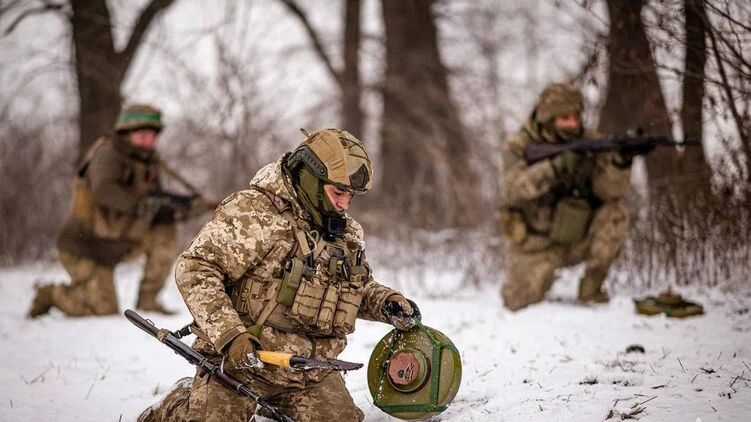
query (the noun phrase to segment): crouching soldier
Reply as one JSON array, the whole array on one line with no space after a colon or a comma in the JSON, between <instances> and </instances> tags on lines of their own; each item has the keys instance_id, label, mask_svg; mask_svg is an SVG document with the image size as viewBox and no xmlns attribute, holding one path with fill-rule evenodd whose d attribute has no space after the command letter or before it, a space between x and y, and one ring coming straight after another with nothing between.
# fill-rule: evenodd
<instances>
[{"instance_id":1,"label":"crouching soldier","mask_svg":"<svg viewBox=\"0 0 751 422\"><path fill-rule=\"evenodd\" d=\"M370 160L361 142L347 131L328 129L308 134L299 147L261 169L252 180L249 189L230 195L217 209L213 219L204 226L187 250L179 256L176 267L176 283L194 319L197 338L192 347L215 361L287 415L298 421L362 421L363 413L353 402L340 373L317 369L301 372L259 363L256 353L259 348L323 360L335 359L347 345L346 335L354 332L356 317L393 324L400 329L410 329L419 313L416 305L397 292L376 282L365 257L362 227L346 213L354 195L365 193L371 186L373 174ZM253 416L256 405L252 400L237 395L208 374L199 371L192 380L177 383L162 402L142 412L139 421L247 421Z\"/></svg>"},{"instance_id":2,"label":"crouching soldier","mask_svg":"<svg viewBox=\"0 0 751 422\"><path fill-rule=\"evenodd\" d=\"M157 296L163 287L176 256L176 221L198 211L203 212L207 208L192 197L164 193L160 185L161 164L155 150L158 136L163 127L160 111L149 105L132 105L124 108L117 118L113 134L101 137L87 152L78 169L71 215L65 222L60 232L57 244L59 259L71 278L71 284L47 284L37 286L28 317L35 318L47 313L53 307L70 316L109 315L119 312L114 281L114 268L119 263L142 254L146 255L144 274L140 283L137 309L170 314L157 300Z\"/></svg>"},{"instance_id":3,"label":"crouching soldier","mask_svg":"<svg viewBox=\"0 0 751 422\"><path fill-rule=\"evenodd\" d=\"M528 145L566 143L583 137L595 138L585 131L580 120L584 105L582 94L575 86L567 84L551 84L540 95L533 111L521 130L507 138L502 146L501 201L500 217L502 234L505 238L507 273L501 292L506 307L514 311L540 301L553 284L556 269L585 262L586 268L579 286L578 299L582 302L607 302L608 297L602 286L611 265L619 253L626 237L629 223L628 214L622 199L630 187L630 168L633 154L610 152L586 155L568 151L530 165L525 160L524 152Z\"/></svg>"}]
</instances>

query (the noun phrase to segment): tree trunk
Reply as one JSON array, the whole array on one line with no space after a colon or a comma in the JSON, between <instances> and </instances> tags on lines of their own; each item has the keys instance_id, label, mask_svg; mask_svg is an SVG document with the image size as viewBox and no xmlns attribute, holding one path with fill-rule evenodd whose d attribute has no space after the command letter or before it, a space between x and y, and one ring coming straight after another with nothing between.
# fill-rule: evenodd
<instances>
[{"instance_id":1,"label":"tree trunk","mask_svg":"<svg viewBox=\"0 0 751 422\"><path fill-rule=\"evenodd\" d=\"M111 130L122 101L119 89L123 79L123 70L114 48L110 15L104 0L93 1L73 0L71 3L73 11L71 20L75 55L75 65L80 105L79 126L79 159L83 156L89 148L102 133Z\"/></svg>"},{"instance_id":2,"label":"tree trunk","mask_svg":"<svg viewBox=\"0 0 751 422\"><path fill-rule=\"evenodd\" d=\"M610 18L610 29L607 48L609 60L608 79L608 91L600 118L599 131L605 133L622 132L640 127L648 133L671 136L672 128L659 82L654 62L641 18L641 11L645 0L624 1L620 0L606 0ZM649 180L661 179L674 175L677 169L677 151L669 148L661 148L650 153L646 160Z\"/></svg>"},{"instance_id":3,"label":"tree trunk","mask_svg":"<svg viewBox=\"0 0 751 422\"><path fill-rule=\"evenodd\" d=\"M343 108L342 113L343 127L358 137L363 137L363 114L361 104L361 86L359 68L359 54L361 35L361 0L346 0L345 9L344 56L344 67L341 86L343 99L342 104Z\"/></svg>"},{"instance_id":4,"label":"tree trunk","mask_svg":"<svg viewBox=\"0 0 751 422\"><path fill-rule=\"evenodd\" d=\"M121 86L132 61L150 24L158 13L172 4L173 0L152 0L143 10L137 19L125 48L119 52L115 50L112 32L112 20L105 0L71 0L72 12L71 22L75 55L75 64L78 87L80 112L79 117L79 158L81 158L101 134L112 130L117 114L122 104Z\"/></svg>"},{"instance_id":5,"label":"tree trunk","mask_svg":"<svg viewBox=\"0 0 751 422\"><path fill-rule=\"evenodd\" d=\"M681 112L681 118L684 138L703 139L703 110L705 65L707 60L705 19L707 19L704 0L685 0L684 9L686 37L686 44L685 69L683 77L683 100ZM681 157L679 171L684 174L696 174L699 187L706 192L710 192L710 181L711 171L706 159L703 148L686 148Z\"/></svg>"},{"instance_id":6,"label":"tree trunk","mask_svg":"<svg viewBox=\"0 0 751 422\"><path fill-rule=\"evenodd\" d=\"M381 202L388 205L389 209L407 217L409 224L425 227L452 226L475 224L482 200L470 160L469 150L462 125L448 88L447 71L440 57L435 19L431 10L433 0L383 1L382 3L386 40L386 68L383 91L382 147L383 176L380 185L382 195L388 195Z\"/></svg>"}]
</instances>

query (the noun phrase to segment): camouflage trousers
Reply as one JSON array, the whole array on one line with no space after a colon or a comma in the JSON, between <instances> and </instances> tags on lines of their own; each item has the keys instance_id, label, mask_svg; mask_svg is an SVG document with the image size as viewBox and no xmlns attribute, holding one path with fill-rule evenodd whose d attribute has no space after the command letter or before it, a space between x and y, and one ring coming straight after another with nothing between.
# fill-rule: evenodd
<instances>
[{"instance_id":1,"label":"camouflage trousers","mask_svg":"<svg viewBox=\"0 0 751 422\"><path fill-rule=\"evenodd\" d=\"M257 406L252 399L240 396L221 384L213 377L199 372L193 379L185 378L180 380L171 388L162 401L147 409L139 416L138 422L196 421L217 422L246 422L252 419ZM340 373L332 372L319 382L310 382L303 388L287 387L272 385L254 378L236 376L272 405L276 407L284 414L299 422L331 421L354 422L364 421L364 414L355 404L347 389ZM259 415L271 417L270 413L259 410Z\"/></svg>"},{"instance_id":2,"label":"camouflage trousers","mask_svg":"<svg viewBox=\"0 0 751 422\"><path fill-rule=\"evenodd\" d=\"M73 316L104 315L118 313L118 304L114 280L114 266L104 265L88 258L71 254L58 248L60 262L70 275L71 283L55 285L52 291L52 305L68 315ZM139 303L153 301L164 286L176 254L176 227L173 223L153 226L140 244L122 260L127 261L143 254L147 255L144 274L139 287Z\"/></svg>"},{"instance_id":3,"label":"camouflage trousers","mask_svg":"<svg viewBox=\"0 0 751 422\"><path fill-rule=\"evenodd\" d=\"M529 235L523 242L516 244L507 241L506 249L507 269L507 277L501 288L501 293L506 307L513 311L541 301L554 282L556 269L574 265L584 262L586 267L585 274L580 283L579 290L579 299L585 301L589 298L603 294L601 288L612 262L617 258L627 235L629 220L627 209L620 201L606 203L596 210L586 237L579 242L569 246L565 246L553 243L546 235Z\"/></svg>"}]
</instances>

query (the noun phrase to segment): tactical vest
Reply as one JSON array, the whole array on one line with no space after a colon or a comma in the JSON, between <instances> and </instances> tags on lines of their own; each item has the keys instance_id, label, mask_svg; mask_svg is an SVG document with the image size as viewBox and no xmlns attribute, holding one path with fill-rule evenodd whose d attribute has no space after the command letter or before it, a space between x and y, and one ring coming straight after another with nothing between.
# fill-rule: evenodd
<instances>
[{"instance_id":1,"label":"tactical vest","mask_svg":"<svg viewBox=\"0 0 751 422\"><path fill-rule=\"evenodd\" d=\"M118 159L124 163L122 172L117 181L120 187L128 191L136 198L146 196L149 190L157 186L158 171L155 163L136 160L131 157L114 142L120 142L107 137L102 137L89 149L80 164L74 186L74 196L69 217L62 227L58 242L58 247L76 255L88 257L105 264L115 264L132 249L135 244L143 239L150 226L154 215L144 216L124 213L106 208L97 203L87 171L97 152L104 148L117 148Z\"/></svg>"},{"instance_id":2,"label":"tactical vest","mask_svg":"<svg viewBox=\"0 0 751 422\"><path fill-rule=\"evenodd\" d=\"M260 274L260 267L253 269L231 290L231 298L234 306L252 334L258 337L263 326L267 325L282 331L299 333L315 336L343 336L354 331L356 320L371 271L365 262L363 243L354 248L343 239L327 241L294 216L290 208L277 210L290 222L294 236L294 245L287 257L279 274L265 278ZM276 207L277 202L270 198ZM267 192L257 189L268 196Z\"/></svg>"},{"instance_id":3,"label":"tactical vest","mask_svg":"<svg viewBox=\"0 0 751 422\"><path fill-rule=\"evenodd\" d=\"M501 207L499 214L499 221L502 233L514 243L520 243L524 241L529 233L548 237L556 243L561 244L572 244L584 238L588 229L594 210L600 207L602 203L592 192L592 177L595 165L594 157L586 157L575 176L565 179L561 179L553 189L540 197L529 201L519 206ZM526 145L530 145L542 142L525 129L522 134Z\"/></svg>"}]
</instances>

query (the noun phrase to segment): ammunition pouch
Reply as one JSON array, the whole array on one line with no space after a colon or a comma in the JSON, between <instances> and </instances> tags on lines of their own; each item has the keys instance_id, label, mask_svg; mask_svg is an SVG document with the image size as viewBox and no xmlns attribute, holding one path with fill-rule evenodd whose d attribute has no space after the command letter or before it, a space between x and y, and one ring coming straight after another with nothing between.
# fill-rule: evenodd
<instances>
[{"instance_id":1,"label":"ammunition pouch","mask_svg":"<svg viewBox=\"0 0 751 422\"><path fill-rule=\"evenodd\" d=\"M521 244L526 239L528 232L527 224L521 211L513 209L502 209L500 211L499 218L500 230L505 238L516 244Z\"/></svg>"},{"instance_id":2,"label":"ammunition pouch","mask_svg":"<svg viewBox=\"0 0 751 422\"><path fill-rule=\"evenodd\" d=\"M302 260L293 258L287 261L284 268L282 279L281 286L276 298L277 303L288 306L292 306L303 275L304 265Z\"/></svg>"},{"instance_id":3,"label":"ammunition pouch","mask_svg":"<svg viewBox=\"0 0 751 422\"><path fill-rule=\"evenodd\" d=\"M300 327L308 327L315 326L318 321L318 316L319 312L327 286L315 280L305 280L301 281L290 310L290 316Z\"/></svg>"},{"instance_id":4,"label":"ammunition pouch","mask_svg":"<svg viewBox=\"0 0 751 422\"><path fill-rule=\"evenodd\" d=\"M568 196L559 200L556 204L551 228L549 236L554 242L564 245L569 245L577 242L581 240L586 236L593 213L592 208L587 200L582 198L572 196Z\"/></svg>"}]
</instances>

